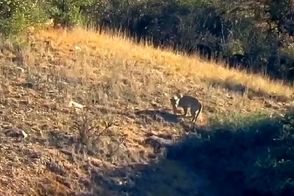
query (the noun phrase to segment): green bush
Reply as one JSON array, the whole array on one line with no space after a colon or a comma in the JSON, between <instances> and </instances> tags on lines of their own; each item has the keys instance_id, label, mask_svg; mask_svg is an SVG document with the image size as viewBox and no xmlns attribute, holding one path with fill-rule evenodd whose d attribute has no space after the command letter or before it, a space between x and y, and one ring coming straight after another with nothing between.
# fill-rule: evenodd
<instances>
[{"instance_id":1,"label":"green bush","mask_svg":"<svg viewBox=\"0 0 294 196\"><path fill-rule=\"evenodd\" d=\"M42 0L38 1L28 0L24 1L20 0L4 0L0 2L0 32L5 35L16 34L23 31L26 28L30 26L35 26L44 23L48 18L53 18L55 24L59 24L63 26L70 27L81 24L84 25L90 22L87 16L88 14L90 17L89 7L96 1L92 0L60 0L52 0L48 1Z\"/></svg>"},{"instance_id":2,"label":"green bush","mask_svg":"<svg viewBox=\"0 0 294 196\"><path fill-rule=\"evenodd\" d=\"M54 19L54 24L59 24L65 27L72 27L76 25L85 25L90 22L88 19L87 14L90 15L90 13L86 11L88 10L90 6L92 6L95 1L93 0L61 0L63 1L57 0L53 0L49 1L49 6L48 13L50 17Z\"/></svg>"},{"instance_id":3,"label":"green bush","mask_svg":"<svg viewBox=\"0 0 294 196\"><path fill-rule=\"evenodd\" d=\"M46 14L41 6L33 1L27 0L28 1L16 0L3 0L1 1L0 2L0 32L5 35L14 34L16 34L22 31L27 27L34 25L43 23L47 18Z\"/></svg>"}]
</instances>

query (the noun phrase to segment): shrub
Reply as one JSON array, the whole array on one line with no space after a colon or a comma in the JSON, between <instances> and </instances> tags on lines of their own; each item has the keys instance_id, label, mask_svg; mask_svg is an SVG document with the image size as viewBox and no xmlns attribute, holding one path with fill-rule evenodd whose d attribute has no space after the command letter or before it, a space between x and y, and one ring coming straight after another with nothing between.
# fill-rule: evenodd
<instances>
[{"instance_id":1,"label":"shrub","mask_svg":"<svg viewBox=\"0 0 294 196\"><path fill-rule=\"evenodd\" d=\"M50 0L49 3L50 9L48 9L48 13L54 20L54 24L59 24L65 27L71 27L77 25L86 25L89 21L87 18L86 13L89 13L85 11L90 8L88 7L92 6L95 1L93 0L62 0L64 1L56 0Z\"/></svg>"},{"instance_id":2,"label":"shrub","mask_svg":"<svg viewBox=\"0 0 294 196\"><path fill-rule=\"evenodd\" d=\"M1 1L0 2L0 32L5 35L14 34L16 34L22 31L27 27L34 25L43 23L47 18L46 14L41 5L41 3L38 4L33 1L29 0L25 1L19 0L3 0Z\"/></svg>"}]
</instances>

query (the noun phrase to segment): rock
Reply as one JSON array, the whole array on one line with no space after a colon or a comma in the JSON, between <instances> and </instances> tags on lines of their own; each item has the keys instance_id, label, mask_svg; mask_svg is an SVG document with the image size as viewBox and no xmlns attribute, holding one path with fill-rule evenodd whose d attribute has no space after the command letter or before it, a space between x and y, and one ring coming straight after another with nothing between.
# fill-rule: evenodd
<instances>
[{"instance_id":1,"label":"rock","mask_svg":"<svg viewBox=\"0 0 294 196\"><path fill-rule=\"evenodd\" d=\"M82 109L85 107L83 105L73 101L70 101L68 105L68 107L74 107L78 109Z\"/></svg>"},{"instance_id":2,"label":"rock","mask_svg":"<svg viewBox=\"0 0 294 196\"><path fill-rule=\"evenodd\" d=\"M22 130L21 132L24 138L24 139L28 137L28 134Z\"/></svg>"},{"instance_id":3,"label":"rock","mask_svg":"<svg viewBox=\"0 0 294 196\"><path fill-rule=\"evenodd\" d=\"M25 71L22 67L16 67L16 70L21 72L22 73L26 72Z\"/></svg>"},{"instance_id":4,"label":"rock","mask_svg":"<svg viewBox=\"0 0 294 196\"><path fill-rule=\"evenodd\" d=\"M76 45L74 48L76 51L81 51L81 48L80 47Z\"/></svg>"}]
</instances>

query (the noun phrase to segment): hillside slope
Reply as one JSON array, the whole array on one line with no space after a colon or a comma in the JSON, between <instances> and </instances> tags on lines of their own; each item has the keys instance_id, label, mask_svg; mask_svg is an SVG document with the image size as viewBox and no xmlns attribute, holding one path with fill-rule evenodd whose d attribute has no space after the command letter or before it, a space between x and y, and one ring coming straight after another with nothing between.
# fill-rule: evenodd
<instances>
[{"instance_id":1,"label":"hillside slope","mask_svg":"<svg viewBox=\"0 0 294 196\"><path fill-rule=\"evenodd\" d=\"M258 113L265 113L272 116L279 115L293 106L293 96L294 88L278 82L271 81L264 77L226 68L200 59L157 49L147 44L135 44L126 38L108 33L97 33L91 30L77 29L70 31L59 29L50 29L36 32L26 37L26 41L16 46L7 40L1 45L0 62L1 74L0 103L1 113L0 156L0 191L1 195L14 195L18 194L33 195L66 195L90 192L118 195L126 194L129 190L120 188L124 183L133 183L126 179L136 175L132 169L142 167L158 160L165 153L147 142L153 136L170 141L176 141L184 137L191 128L188 119L181 119L172 115L169 100L170 96L178 91L198 97L204 106L203 112L197 122L197 129L209 131L211 126L216 122L221 123L223 119L235 118ZM162 171L166 176L161 193L166 194L179 190L183 190L193 195L205 180L190 175L188 170L173 162L167 162ZM101 134L96 140L93 135L81 138L83 131L87 131L87 125L91 125ZM84 105L84 109L70 107L70 101ZM117 183L115 187L110 181Z\"/></svg>"}]
</instances>

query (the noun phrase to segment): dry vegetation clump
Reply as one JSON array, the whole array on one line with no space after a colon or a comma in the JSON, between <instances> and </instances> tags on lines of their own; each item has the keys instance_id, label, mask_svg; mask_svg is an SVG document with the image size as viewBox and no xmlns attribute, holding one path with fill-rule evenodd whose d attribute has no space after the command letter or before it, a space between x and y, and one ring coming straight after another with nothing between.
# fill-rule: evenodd
<instances>
[{"instance_id":1,"label":"dry vegetation clump","mask_svg":"<svg viewBox=\"0 0 294 196\"><path fill-rule=\"evenodd\" d=\"M270 81L267 78L229 69L192 57L156 49L147 44L135 44L125 37L103 32L99 34L93 31L78 28L71 31L60 29L52 29L36 32L29 37L27 42L17 45L10 42L0 46L0 130L1 154L0 169L0 192L13 194L24 193L28 195L55 195L59 193L67 195L79 192L87 192L93 189L102 191L107 180L119 181L119 185L125 176L112 176L102 172L137 165L144 165L159 159L152 146L145 143L150 135L175 140L181 138L189 128L185 120L172 116L169 101L170 96L178 90L198 97L204 106L203 113L198 120L198 126L203 128L219 117L238 113L249 114L259 111L269 114L278 114L290 107L294 88L278 82ZM13 137L4 134L7 130L14 131L19 130L26 133L28 137ZM227 83L234 85L243 85L228 89ZM282 100L267 95L283 96ZM121 191L118 187L117 194Z\"/></svg>"},{"instance_id":2,"label":"dry vegetation clump","mask_svg":"<svg viewBox=\"0 0 294 196\"><path fill-rule=\"evenodd\" d=\"M103 120L103 123L98 121L99 120L101 121L101 117L100 119L95 116L88 111L77 114L77 119L74 119L72 128L77 132L76 141L76 151L79 153L94 155L101 157L103 155L99 151L101 146L99 144L108 139L102 136L108 135L110 139L109 143L110 143L114 146L116 143L116 147L114 147L108 152L107 156L110 157L120 149L120 145L123 141L118 135L110 133L110 128L114 125L113 122L110 122Z\"/></svg>"}]
</instances>

